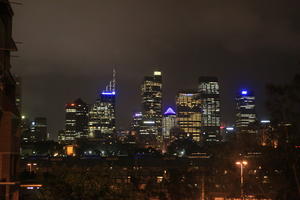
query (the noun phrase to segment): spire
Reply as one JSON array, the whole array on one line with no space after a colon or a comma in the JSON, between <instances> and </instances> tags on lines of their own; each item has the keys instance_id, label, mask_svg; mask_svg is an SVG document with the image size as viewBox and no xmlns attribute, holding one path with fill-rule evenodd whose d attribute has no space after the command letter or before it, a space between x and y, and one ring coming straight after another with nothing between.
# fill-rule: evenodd
<instances>
[{"instance_id":1,"label":"spire","mask_svg":"<svg viewBox=\"0 0 300 200\"><path fill-rule=\"evenodd\" d=\"M115 95L116 85L116 71L114 67L113 71L113 75L112 79L106 87L104 91L102 91L102 94L110 94Z\"/></svg>"},{"instance_id":2,"label":"spire","mask_svg":"<svg viewBox=\"0 0 300 200\"><path fill-rule=\"evenodd\" d=\"M112 90L115 91L116 89L116 71L114 67L113 69L113 75L112 86Z\"/></svg>"}]
</instances>

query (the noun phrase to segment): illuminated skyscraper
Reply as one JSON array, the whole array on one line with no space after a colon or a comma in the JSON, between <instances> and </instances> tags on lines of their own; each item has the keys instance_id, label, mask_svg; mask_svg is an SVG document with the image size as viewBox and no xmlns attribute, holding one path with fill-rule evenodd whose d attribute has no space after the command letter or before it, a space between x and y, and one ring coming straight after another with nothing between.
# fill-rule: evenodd
<instances>
[{"instance_id":1,"label":"illuminated skyscraper","mask_svg":"<svg viewBox=\"0 0 300 200\"><path fill-rule=\"evenodd\" d=\"M88 105L83 101L80 98L70 103L66 104L65 111L65 135L64 140L65 138L66 143L70 143L74 142L76 138L80 138L87 137L88 113Z\"/></svg>"},{"instance_id":2,"label":"illuminated skyscraper","mask_svg":"<svg viewBox=\"0 0 300 200\"><path fill-rule=\"evenodd\" d=\"M215 142L219 142L220 140L220 125L221 127L220 120L220 93L218 79L217 77L200 77L199 80L198 91L200 95L202 112L202 121L201 130L204 138L203 139L208 142L214 141Z\"/></svg>"},{"instance_id":3,"label":"illuminated skyscraper","mask_svg":"<svg viewBox=\"0 0 300 200\"><path fill-rule=\"evenodd\" d=\"M32 123L30 129L31 135L35 138L37 142L40 141L46 141L48 138L48 130L47 119L44 117L36 117Z\"/></svg>"},{"instance_id":4,"label":"illuminated skyscraper","mask_svg":"<svg viewBox=\"0 0 300 200\"><path fill-rule=\"evenodd\" d=\"M201 138L201 101L199 97L199 93L194 91L180 91L177 96L176 102L177 110L177 121L179 128L181 128L187 135L187 137L191 137L194 141L200 142Z\"/></svg>"},{"instance_id":5,"label":"illuminated skyscraper","mask_svg":"<svg viewBox=\"0 0 300 200\"><path fill-rule=\"evenodd\" d=\"M159 136L161 134L162 124L162 72L158 71L154 71L153 76L146 76L141 87L142 104L143 112L143 129L141 130L141 134L154 134Z\"/></svg>"},{"instance_id":6,"label":"illuminated skyscraper","mask_svg":"<svg viewBox=\"0 0 300 200\"><path fill-rule=\"evenodd\" d=\"M171 134L170 133L171 129L175 127L177 124L176 114L172 108L170 106L166 111L163 116L162 125L162 131L163 139L169 139Z\"/></svg>"},{"instance_id":7,"label":"illuminated skyscraper","mask_svg":"<svg viewBox=\"0 0 300 200\"><path fill-rule=\"evenodd\" d=\"M109 84L104 91L102 91L95 103L92 107L89 113L89 124L88 122L89 130L89 137L92 138L111 138L114 136L116 129L116 119L115 115L116 101L116 91L115 89L116 85L115 74L115 70L113 70L113 79Z\"/></svg>"},{"instance_id":8,"label":"illuminated skyscraper","mask_svg":"<svg viewBox=\"0 0 300 200\"><path fill-rule=\"evenodd\" d=\"M236 129L238 133L255 133L255 129L251 126L257 121L255 107L255 97L253 92L247 90L243 90L237 95L236 100L236 119L235 123Z\"/></svg>"},{"instance_id":9,"label":"illuminated skyscraper","mask_svg":"<svg viewBox=\"0 0 300 200\"><path fill-rule=\"evenodd\" d=\"M131 126L132 127L130 128L138 134L140 133L140 129L142 124L143 116L141 112L138 112L134 113L132 122Z\"/></svg>"}]
</instances>

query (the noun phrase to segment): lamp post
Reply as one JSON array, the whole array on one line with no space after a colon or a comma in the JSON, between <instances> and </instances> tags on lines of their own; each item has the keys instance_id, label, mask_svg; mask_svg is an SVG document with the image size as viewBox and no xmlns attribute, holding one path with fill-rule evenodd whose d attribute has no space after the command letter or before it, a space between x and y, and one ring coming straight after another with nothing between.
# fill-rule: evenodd
<instances>
[{"instance_id":1,"label":"lamp post","mask_svg":"<svg viewBox=\"0 0 300 200\"><path fill-rule=\"evenodd\" d=\"M243 171L244 165L245 167L248 163L249 162L242 160L244 161L237 161L236 164L237 165L240 167L240 189L241 199L244 199L244 192L243 188L244 182L243 175Z\"/></svg>"},{"instance_id":2,"label":"lamp post","mask_svg":"<svg viewBox=\"0 0 300 200\"><path fill-rule=\"evenodd\" d=\"M37 163L29 163L26 165L30 168L29 169L30 174L32 172L32 168L33 166L37 166Z\"/></svg>"}]
</instances>

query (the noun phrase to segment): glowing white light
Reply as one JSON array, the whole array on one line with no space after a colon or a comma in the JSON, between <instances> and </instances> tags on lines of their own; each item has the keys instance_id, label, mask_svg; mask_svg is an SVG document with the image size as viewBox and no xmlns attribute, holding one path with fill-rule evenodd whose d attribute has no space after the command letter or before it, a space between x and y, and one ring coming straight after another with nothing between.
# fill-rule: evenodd
<instances>
[{"instance_id":1,"label":"glowing white light","mask_svg":"<svg viewBox=\"0 0 300 200\"><path fill-rule=\"evenodd\" d=\"M261 120L261 123L265 124L270 123L270 120Z\"/></svg>"},{"instance_id":2,"label":"glowing white light","mask_svg":"<svg viewBox=\"0 0 300 200\"><path fill-rule=\"evenodd\" d=\"M159 71L154 71L154 75L157 76L161 76L162 73Z\"/></svg>"},{"instance_id":3,"label":"glowing white light","mask_svg":"<svg viewBox=\"0 0 300 200\"><path fill-rule=\"evenodd\" d=\"M142 123L147 124L155 124L155 121L145 121Z\"/></svg>"}]
</instances>

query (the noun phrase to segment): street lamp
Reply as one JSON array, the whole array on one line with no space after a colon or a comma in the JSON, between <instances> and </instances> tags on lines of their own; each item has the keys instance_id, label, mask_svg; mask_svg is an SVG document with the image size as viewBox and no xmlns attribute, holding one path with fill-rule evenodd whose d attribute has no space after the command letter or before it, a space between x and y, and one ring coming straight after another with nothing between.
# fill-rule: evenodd
<instances>
[{"instance_id":1,"label":"street lamp","mask_svg":"<svg viewBox=\"0 0 300 200\"><path fill-rule=\"evenodd\" d=\"M245 167L248 163L249 162L242 160L244 161L237 161L236 164L237 165L239 166L241 170L240 171L240 188L241 198L244 199L244 195L243 186L244 182L243 177L243 171L244 165Z\"/></svg>"},{"instance_id":2,"label":"street lamp","mask_svg":"<svg viewBox=\"0 0 300 200\"><path fill-rule=\"evenodd\" d=\"M33 166L37 166L37 163L29 163L26 165L30 168L29 169L30 174L32 172L32 168Z\"/></svg>"}]
</instances>

